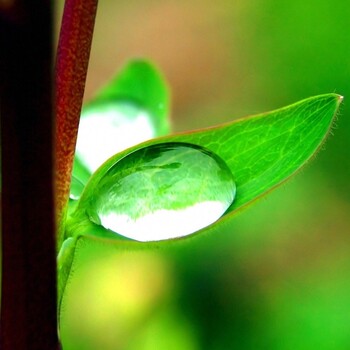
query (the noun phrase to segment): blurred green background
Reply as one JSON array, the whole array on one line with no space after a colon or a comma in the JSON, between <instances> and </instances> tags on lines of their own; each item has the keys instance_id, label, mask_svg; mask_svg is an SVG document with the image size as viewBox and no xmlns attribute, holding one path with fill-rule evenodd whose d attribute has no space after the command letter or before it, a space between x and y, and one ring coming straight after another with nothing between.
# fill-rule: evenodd
<instances>
[{"instance_id":1,"label":"blurred green background","mask_svg":"<svg viewBox=\"0 0 350 350\"><path fill-rule=\"evenodd\" d=\"M340 115L331 135L317 158L293 179L236 217L235 221L220 232L192 238L156 250L118 251L107 246L85 243L80 247L62 314L61 336L65 349L121 349L125 350L178 349L186 350L257 349L350 349L350 110L347 103L350 98L350 2L346 0L296 0L292 1L254 0L247 1L211 0L146 0L102 0L99 5L85 97L89 99L127 59L134 57L151 58L165 74L172 92L172 121L175 132L213 125L247 115L275 109L313 95L335 92L345 96ZM58 2L56 14L58 28L63 4Z\"/></svg>"}]
</instances>

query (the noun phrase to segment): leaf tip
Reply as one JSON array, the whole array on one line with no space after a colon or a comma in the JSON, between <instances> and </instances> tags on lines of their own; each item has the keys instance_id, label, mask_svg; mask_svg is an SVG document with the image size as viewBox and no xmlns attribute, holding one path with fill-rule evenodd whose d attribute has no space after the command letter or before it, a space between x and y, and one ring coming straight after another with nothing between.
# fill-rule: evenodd
<instances>
[{"instance_id":1,"label":"leaf tip","mask_svg":"<svg viewBox=\"0 0 350 350\"><path fill-rule=\"evenodd\" d=\"M344 96L338 94L332 93L334 94L330 94L335 100L337 104L338 107L342 102L344 98Z\"/></svg>"},{"instance_id":2,"label":"leaf tip","mask_svg":"<svg viewBox=\"0 0 350 350\"><path fill-rule=\"evenodd\" d=\"M338 114L341 107L341 105L344 99L344 96L337 94L335 94L336 104L336 110L335 115L337 115Z\"/></svg>"}]
</instances>

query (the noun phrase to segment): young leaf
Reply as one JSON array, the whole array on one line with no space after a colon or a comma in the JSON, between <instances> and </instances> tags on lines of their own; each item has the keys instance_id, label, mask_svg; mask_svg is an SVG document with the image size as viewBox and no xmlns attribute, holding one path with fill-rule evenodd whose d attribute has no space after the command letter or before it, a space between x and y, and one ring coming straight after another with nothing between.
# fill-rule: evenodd
<instances>
[{"instance_id":1,"label":"young leaf","mask_svg":"<svg viewBox=\"0 0 350 350\"><path fill-rule=\"evenodd\" d=\"M135 60L130 62L83 108L79 128L73 174L80 181L85 184L93 172L105 161L114 154L134 145L157 136L164 135L169 132L169 92L164 79L158 70L150 62L143 60Z\"/></svg>"},{"instance_id":2,"label":"young leaf","mask_svg":"<svg viewBox=\"0 0 350 350\"><path fill-rule=\"evenodd\" d=\"M112 166L127 155L136 150L152 145L169 142L180 142L197 145L204 147L220 157L225 162L232 173L236 184L236 198L223 217L227 220L237 211L277 186L293 174L313 156L327 136L342 98L341 96L334 94L326 94L307 99L275 111L245 118L226 124L206 129L158 138L133 147L116 155L103 164L92 177L81 197L76 210L72 215L67 235L83 235L88 234L103 237L120 239L120 236L91 223L87 214L89 206L93 196L94 188L98 186L101 179Z\"/></svg>"}]
</instances>

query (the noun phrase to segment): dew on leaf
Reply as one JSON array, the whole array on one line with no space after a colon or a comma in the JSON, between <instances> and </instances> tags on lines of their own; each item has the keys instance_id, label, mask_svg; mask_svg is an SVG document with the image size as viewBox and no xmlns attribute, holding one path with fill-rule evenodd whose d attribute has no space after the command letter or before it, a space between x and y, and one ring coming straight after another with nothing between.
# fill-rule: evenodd
<instances>
[{"instance_id":1,"label":"dew on leaf","mask_svg":"<svg viewBox=\"0 0 350 350\"><path fill-rule=\"evenodd\" d=\"M154 137L155 135L155 130L148 112L134 101L122 100L118 100L107 103L99 103L88 106L82 113L79 126L76 149L76 155L86 168L92 173L104 162L110 157L119 152L129 147Z\"/></svg>"},{"instance_id":2,"label":"dew on leaf","mask_svg":"<svg viewBox=\"0 0 350 350\"><path fill-rule=\"evenodd\" d=\"M177 142L172 142L153 145L137 150L129 154L110 167L95 186L87 208L87 213L91 221L126 237L140 241L155 241L185 236L195 232L211 224L219 219L233 202L235 196L236 188L232 174L225 162L217 155L202 147L190 144Z\"/></svg>"}]
</instances>

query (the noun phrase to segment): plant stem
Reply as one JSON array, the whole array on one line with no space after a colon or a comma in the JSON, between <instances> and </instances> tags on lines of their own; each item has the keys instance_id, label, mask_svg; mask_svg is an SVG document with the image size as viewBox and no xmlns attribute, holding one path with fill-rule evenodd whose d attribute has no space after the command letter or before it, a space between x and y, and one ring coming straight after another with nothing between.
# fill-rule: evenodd
<instances>
[{"instance_id":1,"label":"plant stem","mask_svg":"<svg viewBox=\"0 0 350 350\"><path fill-rule=\"evenodd\" d=\"M83 98L93 33L98 0L66 0L63 16L57 53L56 72L56 189L56 205L58 225L59 244L61 244L64 229L63 225L67 203L69 199L69 193L76 141Z\"/></svg>"},{"instance_id":2,"label":"plant stem","mask_svg":"<svg viewBox=\"0 0 350 350\"><path fill-rule=\"evenodd\" d=\"M30 2L21 1L9 2L7 9L0 7L1 57L1 141L2 185L2 282L1 335L0 348L4 350L44 349L49 350L58 349L56 311L55 217L54 210L53 163L52 35L52 2L47 0L34 0Z\"/></svg>"}]
</instances>

